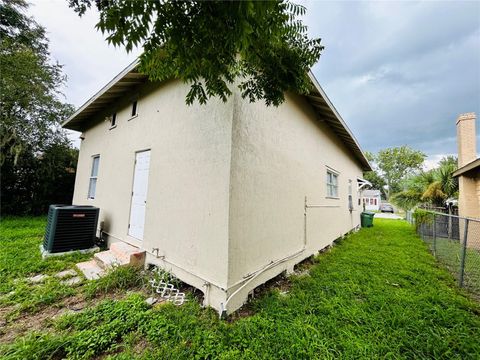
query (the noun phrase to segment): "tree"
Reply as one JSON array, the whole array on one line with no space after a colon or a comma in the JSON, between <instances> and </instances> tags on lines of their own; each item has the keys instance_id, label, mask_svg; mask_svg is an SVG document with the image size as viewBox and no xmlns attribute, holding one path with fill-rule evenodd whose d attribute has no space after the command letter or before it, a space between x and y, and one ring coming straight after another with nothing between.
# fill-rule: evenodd
<instances>
[{"instance_id":1,"label":"tree","mask_svg":"<svg viewBox=\"0 0 480 360\"><path fill-rule=\"evenodd\" d=\"M59 127L59 121L71 113L72 107L60 101L60 86L64 84L65 79L59 64L51 62L48 46L48 40L45 36L45 29L23 13L28 6L24 0L3 0L0 4L0 86L1 90L0 105L0 141L1 149L0 164L9 156L13 156L16 163L22 150L28 145L32 151L40 151L45 146L65 138L65 132Z\"/></svg>"},{"instance_id":2,"label":"tree","mask_svg":"<svg viewBox=\"0 0 480 360\"><path fill-rule=\"evenodd\" d=\"M407 146L397 147L389 148L379 151L377 155L372 155L376 167L383 178L385 179L386 187L385 191L387 199L389 199L391 195L401 190L401 182L408 177L416 172L420 171L426 156L423 152L412 149Z\"/></svg>"},{"instance_id":3,"label":"tree","mask_svg":"<svg viewBox=\"0 0 480 360\"><path fill-rule=\"evenodd\" d=\"M285 0L277 1L173 1L147 0L143 1L129 0L108 1L88 0L68 0L71 7L81 16L94 3L101 16L96 27L108 35L107 41L115 45L123 45L128 52L137 46L143 46L143 53L140 57L140 70L149 76L152 81L176 78L192 85L185 99L188 105L197 100L204 104L210 97L219 96L224 102L231 93L230 86L236 83L243 97L253 101L263 99L267 105L278 105L283 102L285 92L307 93L311 88L307 72L317 62L323 49L319 39L308 39L307 29L297 17L305 14L305 8Z\"/></svg>"},{"instance_id":4,"label":"tree","mask_svg":"<svg viewBox=\"0 0 480 360\"><path fill-rule=\"evenodd\" d=\"M385 179L379 175L377 171L369 171L364 173L364 179L368 181L372 184L372 188L378 190L380 190L382 197L386 198L386 193L385 189L386 185Z\"/></svg>"},{"instance_id":5,"label":"tree","mask_svg":"<svg viewBox=\"0 0 480 360\"><path fill-rule=\"evenodd\" d=\"M71 201L76 156L71 147L65 131L61 129L60 122L72 112L72 106L61 102L60 88L65 80L60 64L52 62L48 48L48 40L45 35L45 29L24 13L28 6L24 0L1 0L0 5L0 86L1 90L0 103L0 160L2 180L1 185L1 206L2 214L17 214L38 213L40 208L44 212L46 202Z\"/></svg>"},{"instance_id":6,"label":"tree","mask_svg":"<svg viewBox=\"0 0 480 360\"><path fill-rule=\"evenodd\" d=\"M70 204L72 200L75 177L75 172L78 155L78 150L71 147L69 141L65 142L57 142L49 145L39 154L34 153L28 145L23 150L15 165L10 158L2 165L2 190L1 213L12 215L37 215L44 214L48 209L48 204Z\"/></svg>"},{"instance_id":7,"label":"tree","mask_svg":"<svg viewBox=\"0 0 480 360\"><path fill-rule=\"evenodd\" d=\"M457 169L457 158L449 156L440 160L438 167L427 171L423 171L406 179L403 184L403 190L397 193L392 196L392 202L405 209L410 209L421 204L430 205L438 207L445 207L445 201L450 198L458 198L458 180L452 176L453 172Z\"/></svg>"}]
</instances>

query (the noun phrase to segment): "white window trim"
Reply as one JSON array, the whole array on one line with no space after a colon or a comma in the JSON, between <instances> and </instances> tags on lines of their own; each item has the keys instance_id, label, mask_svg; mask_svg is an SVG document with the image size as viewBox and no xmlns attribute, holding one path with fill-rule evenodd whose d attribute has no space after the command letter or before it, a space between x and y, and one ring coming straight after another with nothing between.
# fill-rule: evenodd
<instances>
[{"instance_id":1,"label":"white window trim","mask_svg":"<svg viewBox=\"0 0 480 360\"><path fill-rule=\"evenodd\" d=\"M339 181L340 173L337 171L328 166L326 166L326 173L327 179L329 173L335 176L337 181L336 180L336 184L330 183L326 180L326 188L327 194L326 198L339 200L340 198L338 194L339 194ZM330 195L329 192L329 187L331 186L336 190L336 194L334 195Z\"/></svg>"},{"instance_id":2,"label":"white window trim","mask_svg":"<svg viewBox=\"0 0 480 360\"><path fill-rule=\"evenodd\" d=\"M126 121L128 121L132 120L138 117L138 111L137 114L131 117Z\"/></svg>"},{"instance_id":3,"label":"white window trim","mask_svg":"<svg viewBox=\"0 0 480 360\"><path fill-rule=\"evenodd\" d=\"M96 196L96 191L97 187L98 179L99 166L100 154L96 154L91 157L92 160L91 165L91 170L89 180L89 185L88 189L87 198L89 200L94 200ZM95 160L97 158L98 158L98 162L97 173L95 176L93 175L92 174L94 166ZM91 191L91 186L93 178L95 181L95 195L94 193L92 198L90 195Z\"/></svg>"}]
</instances>

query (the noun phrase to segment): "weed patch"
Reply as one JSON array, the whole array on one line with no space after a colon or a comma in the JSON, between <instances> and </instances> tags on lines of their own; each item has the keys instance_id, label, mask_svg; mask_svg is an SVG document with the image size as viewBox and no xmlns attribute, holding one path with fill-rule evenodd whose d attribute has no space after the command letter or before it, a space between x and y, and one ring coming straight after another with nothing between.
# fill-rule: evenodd
<instances>
[{"instance_id":1,"label":"weed patch","mask_svg":"<svg viewBox=\"0 0 480 360\"><path fill-rule=\"evenodd\" d=\"M120 290L125 290L135 288L141 288L147 284L147 278L141 268L133 266L118 266L112 268L106 275L96 280L91 281L86 284L84 288L84 293L87 299L90 299L96 296L101 295Z\"/></svg>"}]
</instances>

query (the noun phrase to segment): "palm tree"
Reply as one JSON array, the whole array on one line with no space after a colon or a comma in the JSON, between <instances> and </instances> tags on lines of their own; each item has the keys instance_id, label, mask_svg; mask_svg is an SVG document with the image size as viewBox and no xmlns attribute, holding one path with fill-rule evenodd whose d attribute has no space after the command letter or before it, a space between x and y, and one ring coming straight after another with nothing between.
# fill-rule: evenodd
<instances>
[{"instance_id":1,"label":"palm tree","mask_svg":"<svg viewBox=\"0 0 480 360\"><path fill-rule=\"evenodd\" d=\"M450 156L442 159L437 168L428 171L424 171L411 177L404 182L403 191L393 195L391 201L398 206L404 209L410 209L423 203L429 204L435 206L443 206L448 198L453 198L458 197L458 180L451 175L457 168L457 158Z\"/></svg>"}]
</instances>

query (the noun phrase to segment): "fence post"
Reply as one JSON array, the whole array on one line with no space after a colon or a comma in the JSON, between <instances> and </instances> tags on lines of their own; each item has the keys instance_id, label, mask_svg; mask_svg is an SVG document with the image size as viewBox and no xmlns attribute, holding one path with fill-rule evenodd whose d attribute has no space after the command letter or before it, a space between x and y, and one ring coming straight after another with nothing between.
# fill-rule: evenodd
<instances>
[{"instance_id":1,"label":"fence post","mask_svg":"<svg viewBox=\"0 0 480 360\"><path fill-rule=\"evenodd\" d=\"M449 203L448 208L448 238L451 239L452 239L452 207L452 203Z\"/></svg>"},{"instance_id":2,"label":"fence post","mask_svg":"<svg viewBox=\"0 0 480 360\"><path fill-rule=\"evenodd\" d=\"M459 285L461 287L463 287L464 277L465 264L466 252L467 245L468 231L468 226L469 220L467 217L465 220L464 238L461 256L460 270Z\"/></svg>"},{"instance_id":3,"label":"fence post","mask_svg":"<svg viewBox=\"0 0 480 360\"><path fill-rule=\"evenodd\" d=\"M436 214L433 214L433 252L435 259L436 257Z\"/></svg>"}]
</instances>

